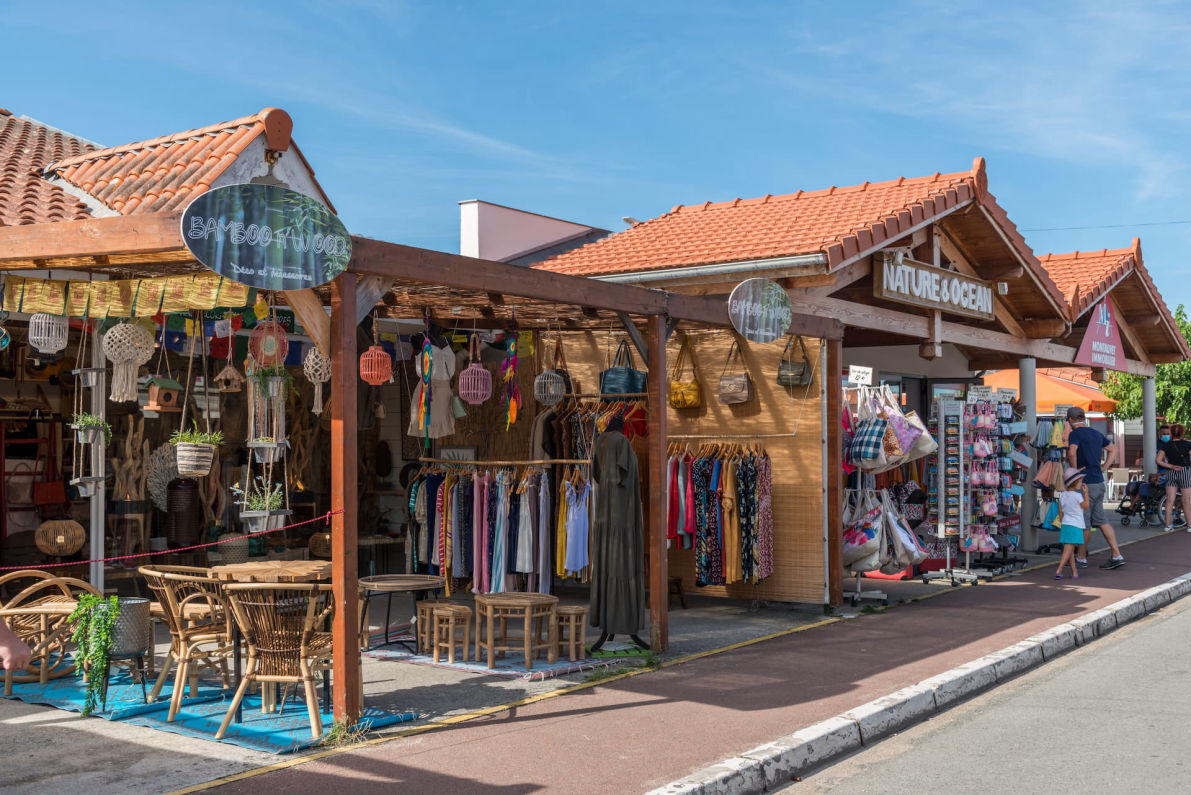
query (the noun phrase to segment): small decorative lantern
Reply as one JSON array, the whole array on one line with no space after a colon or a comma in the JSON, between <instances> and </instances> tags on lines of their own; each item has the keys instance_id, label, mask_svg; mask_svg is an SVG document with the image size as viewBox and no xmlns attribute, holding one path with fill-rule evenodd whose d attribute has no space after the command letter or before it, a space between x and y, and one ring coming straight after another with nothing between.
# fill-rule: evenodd
<instances>
[{"instance_id":1,"label":"small decorative lantern","mask_svg":"<svg viewBox=\"0 0 1191 795\"><path fill-rule=\"evenodd\" d=\"M371 385L378 386L387 382L392 376L392 362L387 352L379 346L374 344L360 356L360 374L362 379Z\"/></svg>"},{"instance_id":2,"label":"small decorative lantern","mask_svg":"<svg viewBox=\"0 0 1191 795\"><path fill-rule=\"evenodd\" d=\"M148 401L145 407L147 410L166 413L176 413L182 411L180 396L183 389L182 385L176 380L160 376L153 376L147 380L148 396Z\"/></svg>"},{"instance_id":3,"label":"small decorative lantern","mask_svg":"<svg viewBox=\"0 0 1191 795\"><path fill-rule=\"evenodd\" d=\"M269 367L280 366L284 364L288 351L288 336L284 328L278 323L271 321L260 321L251 333L249 339L249 348L253 358L260 367Z\"/></svg>"},{"instance_id":4,"label":"small decorative lantern","mask_svg":"<svg viewBox=\"0 0 1191 795\"><path fill-rule=\"evenodd\" d=\"M68 520L52 520L44 522L39 526L35 534L35 543L38 549L45 555L55 557L64 557L75 554L81 549L86 539L86 531L77 521Z\"/></svg>"},{"instance_id":5,"label":"small decorative lantern","mask_svg":"<svg viewBox=\"0 0 1191 795\"><path fill-rule=\"evenodd\" d=\"M303 370L306 377L314 386L312 413L316 415L321 415L323 408L323 384L330 380L332 373L330 360L319 351L318 347L312 345L304 356L303 365Z\"/></svg>"},{"instance_id":6,"label":"small decorative lantern","mask_svg":"<svg viewBox=\"0 0 1191 795\"><path fill-rule=\"evenodd\" d=\"M459 397L471 405L478 405L483 403L491 397L492 391L492 374L480 363L479 342L478 335L473 334L469 342L469 364L460 374L458 380Z\"/></svg>"},{"instance_id":7,"label":"small decorative lantern","mask_svg":"<svg viewBox=\"0 0 1191 795\"><path fill-rule=\"evenodd\" d=\"M218 387L220 393L239 393L242 389L245 379L243 375L237 370L233 364L230 362L212 379Z\"/></svg>"},{"instance_id":8,"label":"small decorative lantern","mask_svg":"<svg viewBox=\"0 0 1191 795\"><path fill-rule=\"evenodd\" d=\"M68 335L68 323L66 317L44 313L37 313L30 316L28 339L34 350L33 358L42 363L50 362L58 358L61 351L66 347Z\"/></svg>"},{"instance_id":9,"label":"small decorative lantern","mask_svg":"<svg viewBox=\"0 0 1191 795\"><path fill-rule=\"evenodd\" d=\"M115 402L128 402L137 400L137 373L140 366L148 362L154 350L154 339L152 334L143 327L127 323L122 323L113 327L104 335L103 348L105 355L113 364L113 375L110 399Z\"/></svg>"}]
</instances>

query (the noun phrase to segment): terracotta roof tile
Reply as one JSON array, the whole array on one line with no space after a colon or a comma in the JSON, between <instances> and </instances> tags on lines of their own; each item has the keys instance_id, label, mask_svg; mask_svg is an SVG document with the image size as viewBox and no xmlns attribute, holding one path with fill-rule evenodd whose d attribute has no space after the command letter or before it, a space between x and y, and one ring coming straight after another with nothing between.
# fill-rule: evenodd
<instances>
[{"instance_id":1,"label":"terracotta roof tile","mask_svg":"<svg viewBox=\"0 0 1191 795\"><path fill-rule=\"evenodd\" d=\"M91 217L87 207L76 198L41 177L42 169L55 160L81 155L96 148L94 144L31 119L17 117L5 110L0 110L0 225L21 225L83 219Z\"/></svg>"},{"instance_id":2,"label":"terracotta roof tile","mask_svg":"<svg viewBox=\"0 0 1191 795\"><path fill-rule=\"evenodd\" d=\"M46 171L47 176L56 176L71 182L114 210L124 215L175 211L185 206L193 196L208 189L214 180L228 168L245 148L264 133L268 148L278 150L289 149L293 120L281 109L267 108L254 115L149 140L105 149L76 153L55 161Z\"/></svg>"}]
</instances>

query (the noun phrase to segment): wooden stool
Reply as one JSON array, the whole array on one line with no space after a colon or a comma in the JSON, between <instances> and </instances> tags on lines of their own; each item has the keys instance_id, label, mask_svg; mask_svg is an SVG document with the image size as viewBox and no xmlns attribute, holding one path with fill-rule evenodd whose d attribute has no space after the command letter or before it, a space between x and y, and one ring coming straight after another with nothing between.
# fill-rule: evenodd
<instances>
[{"instance_id":1,"label":"wooden stool","mask_svg":"<svg viewBox=\"0 0 1191 795\"><path fill-rule=\"evenodd\" d=\"M434 637L433 630L433 609L439 604L450 604L444 600L430 599L424 599L416 603L416 613L414 633L416 637L416 651L423 654L431 652Z\"/></svg>"},{"instance_id":2,"label":"wooden stool","mask_svg":"<svg viewBox=\"0 0 1191 795\"><path fill-rule=\"evenodd\" d=\"M565 648L569 661L578 661L586 658L586 626L588 611L587 607L577 606L560 606L556 608L557 624L557 632L559 657Z\"/></svg>"},{"instance_id":3,"label":"wooden stool","mask_svg":"<svg viewBox=\"0 0 1191 795\"><path fill-rule=\"evenodd\" d=\"M433 660L438 663L441 653L445 648L448 658L448 663L453 664L455 660L455 646L461 643L463 660L467 661L470 657L471 627L472 610L465 605L446 603L435 605L432 612L433 632ZM461 636L456 632L461 629Z\"/></svg>"},{"instance_id":4,"label":"wooden stool","mask_svg":"<svg viewBox=\"0 0 1191 795\"><path fill-rule=\"evenodd\" d=\"M481 649L487 652L487 668L494 668L496 656L509 651L518 651L524 653L526 670L530 670L538 653L545 651L549 663L556 663L558 653L555 611L558 598L549 594L504 592L495 594L476 594L476 622L475 659L479 661ZM523 628L520 635L509 633L519 625Z\"/></svg>"},{"instance_id":5,"label":"wooden stool","mask_svg":"<svg viewBox=\"0 0 1191 795\"><path fill-rule=\"evenodd\" d=\"M678 596L682 609L687 609L682 577L670 577L668 580L668 593L669 597Z\"/></svg>"}]
</instances>

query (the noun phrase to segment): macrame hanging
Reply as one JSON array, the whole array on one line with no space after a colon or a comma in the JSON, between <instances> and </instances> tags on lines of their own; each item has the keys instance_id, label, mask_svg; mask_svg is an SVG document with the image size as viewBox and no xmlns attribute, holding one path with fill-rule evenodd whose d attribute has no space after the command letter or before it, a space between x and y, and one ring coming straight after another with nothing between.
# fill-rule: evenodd
<instances>
[{"instance_id":1,"label":"macrame hanging","mask_svg":"<svg viewBox=\"0 0 1191 795\"><path fill-rule=\"evenodd\" d=\"M128 402L137 400L137 376L140 366L148 362L152 356L154 348L154 339L152 334L143 327L127 323L122 323L113 327L104 335L103 348L105 355L113 364L113 375L110 399L115 402Z\"/></svg>"},{"instance_id":2,"label":"macrame hanging","mask_svg":"<svg viewBox=\"0 0 1191 795\"><path fill-rule=\"evenodd\" d=\"M28 340L34 351L33 357L41 362L52 361L66 347L68 335L68 322L66 317L45 313L36 313L31 316L29 321Z\"/></svg>"},{"instance_id":3,"label":"macrame hanging","mask_svg":"<svg viewBox=\"0 0 1191 795\"><path fill-rule=\"evenodd\" d=\"M323 384L330 380L332 373L331 362L317 347L312 345L304 356L303 365L304 374L314 387L312 413L316 415L321 415L324 401L323 394Z\"/></svg>"},{"instance_id":4,"label":"macrame hanging","mask_svg":"<svg viewBox=\"0 0 1191 795\"><path fill-rule=\"evenodd\" d=\"M260 321L249 335L249 347L252 357L259 366L267 368L280 366L284 364L288 351L288 336L283 326L273 320Z\"/></svg>"}]
</instances>

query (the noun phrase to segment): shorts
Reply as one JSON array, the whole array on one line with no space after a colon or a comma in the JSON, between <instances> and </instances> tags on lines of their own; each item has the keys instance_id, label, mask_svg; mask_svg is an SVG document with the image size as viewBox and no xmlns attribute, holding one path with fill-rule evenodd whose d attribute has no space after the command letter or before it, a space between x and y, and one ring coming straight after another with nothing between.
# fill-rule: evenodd
<instances>
[{"instance_id":1,"label":"shorts","mask_svg":"<svg viewBox=\"0 0 1191 795\"><path fill-rule=\"evenodd\" d=\"M1107 523L1106 515L1103 506L1106 488L1104 483L1089 483L1085 481L1088 493L1089 506L1085 511L1085 520L1089 528L1095 528Z\"/></svg>"},{"instance_id":2,"label":"shorts","mask_svg":"<svg viewBox=\"0 0 1191 795\"><path fill-rule=\"evenodd\" d=\"M1059 542L1063 544L1069 544L1082 545L1084 542L1084 529L1067 524L1062 524L1060 530Z\"/></svg>"},{"instance_id":3,"label":"shorts","mask_svg":"<svg viewBox=\"0 0 1191 795\"><path fill-rule=\"evenodd\" d=\"M1171 470L1164 470L1164 482L1167 487L1173 486L1179 489L1191 488L1191 469L1185 468L1179 471Z\"/></svg>"}]
</instances>

